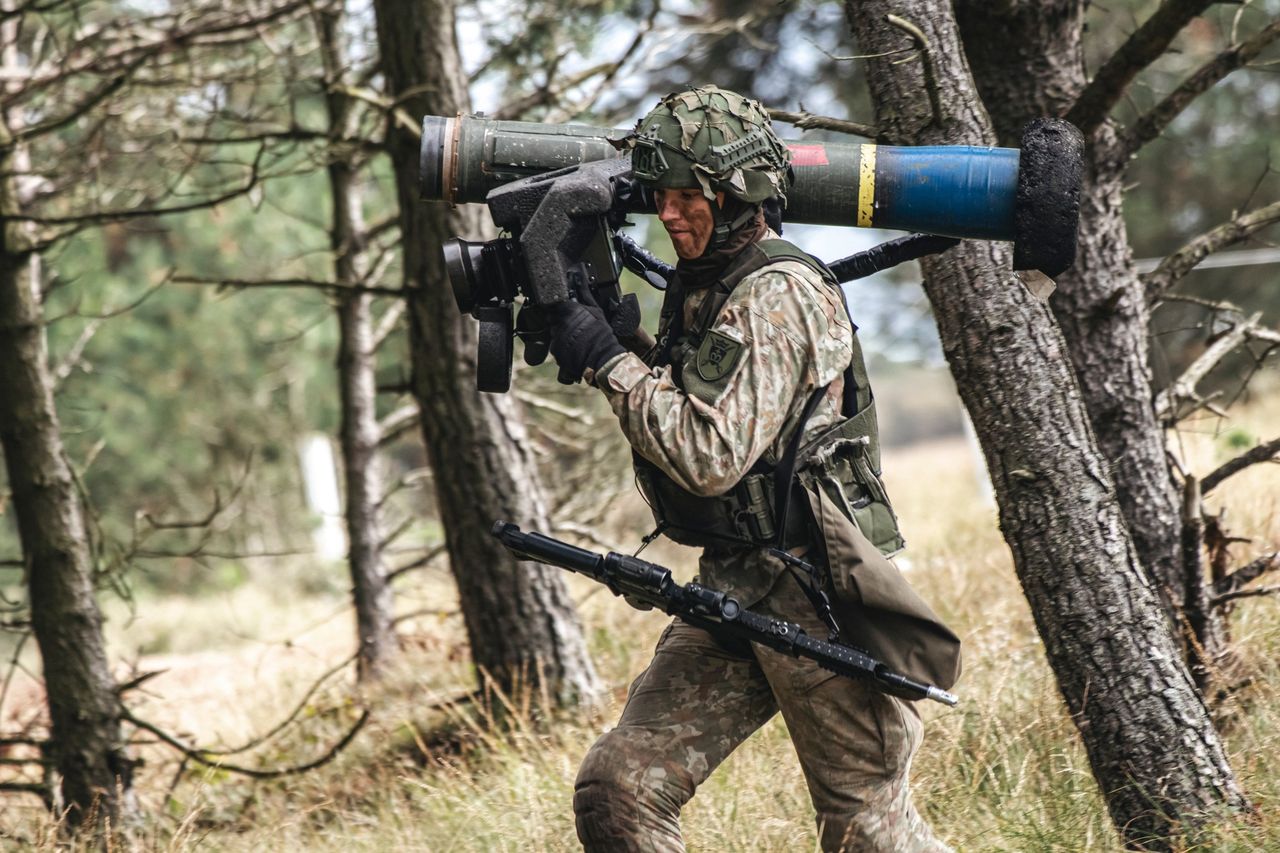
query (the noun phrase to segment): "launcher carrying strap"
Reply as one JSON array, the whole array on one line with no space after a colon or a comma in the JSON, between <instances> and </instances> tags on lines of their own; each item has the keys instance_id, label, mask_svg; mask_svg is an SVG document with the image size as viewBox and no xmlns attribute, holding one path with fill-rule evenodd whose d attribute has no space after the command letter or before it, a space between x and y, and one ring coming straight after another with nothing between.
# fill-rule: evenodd
<instances>
[{"instance_id":1,"label":"launcher carrying strap","mask_svg":"<svg viewBox=\"0 0 1280 853\"><path fill-rule=\"evenodd\" d=\"M958 244L960 239L935 235L913 234L883 243L833 262L828 267L840 284L865 277L908 261L945 251ZM616 232L615 242L625 266L656 289L665 290L676 269L654 256L626 235Z\"/></svg>"}]
</instances>

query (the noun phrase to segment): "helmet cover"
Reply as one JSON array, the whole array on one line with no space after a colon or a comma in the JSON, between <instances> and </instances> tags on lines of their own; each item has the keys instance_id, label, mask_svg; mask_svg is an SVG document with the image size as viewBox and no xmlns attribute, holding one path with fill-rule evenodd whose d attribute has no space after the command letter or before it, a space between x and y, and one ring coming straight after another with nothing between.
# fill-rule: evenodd
<instances>
[{"instance_id":1,"label":"helmet cover","mask_svg":"<svg viewBox=\"0 0 1280 853\"><path fill-rule=\"evenodd\" d=\"M701 188L705 197L713 199L718 191L755 205L775 195L784 201L791 153L773 131L767 112L757 101L710 84L665 96L639 123L625 141L631 149L632 175L651 188Z\"/></svg>"}]
</instances>

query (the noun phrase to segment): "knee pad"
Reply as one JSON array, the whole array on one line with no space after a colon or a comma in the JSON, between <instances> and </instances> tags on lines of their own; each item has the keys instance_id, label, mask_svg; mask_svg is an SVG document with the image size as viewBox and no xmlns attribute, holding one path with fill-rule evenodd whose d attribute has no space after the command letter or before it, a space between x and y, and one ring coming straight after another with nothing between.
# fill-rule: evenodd
<instances>
[{"instance_id":1,"label":"knee pad","mask_svg":"<svg viewBox=\"0 0 1280 853\"><path fill-rule=\"evenodd\" d=\"M581 841L588 843L584 833L599 834L596 830L603 830L620 822L633 824L637 821L636 780L628 770L625 754L618 749L611 732L601 737L588 752L579 770L575 783L573 806Z\"/></svg>"}]
</instances>

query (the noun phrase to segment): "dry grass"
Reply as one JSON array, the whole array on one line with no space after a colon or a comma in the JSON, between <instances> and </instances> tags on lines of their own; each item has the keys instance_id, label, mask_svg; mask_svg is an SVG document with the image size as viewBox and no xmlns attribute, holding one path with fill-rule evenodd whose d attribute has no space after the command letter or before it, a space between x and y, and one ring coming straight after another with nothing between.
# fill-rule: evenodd
<instances>
[{"instance_id":1,"label":"dry grass","mask_svg":"<svg viewBox=\"0 0 1280 853\"><path fill-rule=\"evenodd\" d=\"M440 703L469 684L463 633L447 577L440 572L417 579L403 607L435 613L413 622L404 661L369 701L376 711L369 727L335 762L310 774L256 784L222 771L188 769L170 797L165 794L176 767L169 751L148 746L139 788L145 819L132 830L130 846L142 850L565 851L577 849L569 804L576 767L593 739L617 717L622 689L644 666L664 620L632 609L586 582L573 582L598 667L614 691L597 715L544 715L533 696L515 696L507 730L495 727L474 707ZM905 523L912 580L966 638L966 666L959 709L926 706L927 736L913 769L918 803L945 839L964 851L1112 851L1120 848L1048 668L989 503L979 487L976 459L964 441L954 440L892 452L885 465ZM312 678L348 653L352 629L339 592L277 598L246 588L217 601L147 601L127 627L122 613L113 617L113 648L177 650L141 659L140 667L169 666L135 701L140 713L203 744L234 743L268 727L294 705ZM729 759L690 803L684 821L690 850L816 850L811 806L783 724L776 719ZM1226 824L1193 850L1280 850L1280 777L1271 758L1280 753L1280 691L1277 686L1280 619L1274 599L1250 599L1238 607L1232 628L1256 683L1223 708L1232 764L1260 810L1260 821ZM293 764L322 752L355 717L343 682L313 701L302 722L240 762L267 765ZM1210 505L1230 504L1230 527L1258 539L1238 556L1280 547L1277 469L1260 466L1230 481ZM1180 450L1201 475L1238 451L1239 432L1184 434ZM7 810L0 823L9 841L52 850L47 820L34 808ZM1280 419L1280 397L1254 406L1233 429L1269 436ZM630 501L614 509L613 519L629 540L645 527L644 507ZM655 545L648 554L690 573L691 553L675 546Z\"/></svg>"}]
</instances>

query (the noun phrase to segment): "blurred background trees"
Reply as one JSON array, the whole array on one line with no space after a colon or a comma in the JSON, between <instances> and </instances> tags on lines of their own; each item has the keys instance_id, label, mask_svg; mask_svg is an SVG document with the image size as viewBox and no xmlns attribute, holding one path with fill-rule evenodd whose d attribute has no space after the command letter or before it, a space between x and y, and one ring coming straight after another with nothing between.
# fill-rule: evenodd
<instances>
[{"instance_id":1,"label":"blurred background trees","mask_svg":"<svg viewBox=\"0 0 1280 853\"><path fill-rule=\"evenodd\" d=\"M65 659L26 639L39 622L36 580L56 575L74 581L78 616L54 618L50 636L79 625L87 661L79 682L97 696L96 769L76 770L58 752L18 751L31 761L7 780L58 803L44 759L58 764L74 820L128 763L133 726L119 724L117 688L147 670L126 640L98 647L93 588L112 612L143 614L153 601L276 589L282 615L299 595L355 596L351 656L372 673L394 648L430 646L419 626L462 617L475 660L512 688L532 643L567 644L565 696L599 691L586 651L609 640L576 632L567 593L487 546L484 530L497 512L599 540L613 536L602 522L630 483L625 446L597 398L557 386L548 371L521 367L510 398L465 402L470 339L439 279L438 239L482 226L475 210L444 213L417 202L412 187L414 131L423 111L446 113L465 105L504 117L628 126L664 92L706 80L752 92L774 109L872 121L865 67L838 4L731 0L711 4L507 2L417 4L263 0L242 4L62 0L0 0L0 223L4 228L0 325L0 433L7 439L0 483L0 583L5 609L0 651L12 665L0 691L0 736L38 744L59 735L57 717L7 715L15 678ZM1279 85L1273 47L1197 99L1140 150L1123 175L1124 224L1141 272L1214 226L1280 199ZM915 267L850 285L850 304L868 342L889 443L957 431L963 422ZM1226 266L1186 274L1175 291L1201 301L1165 301L1152 309L1149 357L1156 394L1238 323L1225 301L1272 330L1280 320L1274 224L1251 231ZM1131 125L1218 52L1275 24L1280 2L1205 5L1158 60L1143 69L1111 115ZM47 393L41 437L69 530L58 569L48 569L22 527L34 454L17 441L19 414ZM1275 368L1265 336L1221 359L1196 390L1214 406L1275 391ZM1153 0L1122 0L1088 9L1083 64L1092 73L1161 5ZM569 627L530 641L512 629L518 614L487 620L516 584ZM879 237L849 229L795 228L787 236L830 261ZM460 467L468 440L484 446L515 480L485 497L462 487L492 478ZM423 43L447 53L456 42L458 66L444 91L407 64ZM1244 434L1203 407L1180 430L1219 432L1242 450L1275 436ZM438 595L444 566L459 576L453 597ZM15 363L36 373L20 400ZM1021 4L955 4L1002 15ZM778 124L783 136L831 133ZM446 425L473 404L464 425Z\"/></svg>"}]
</instances>

